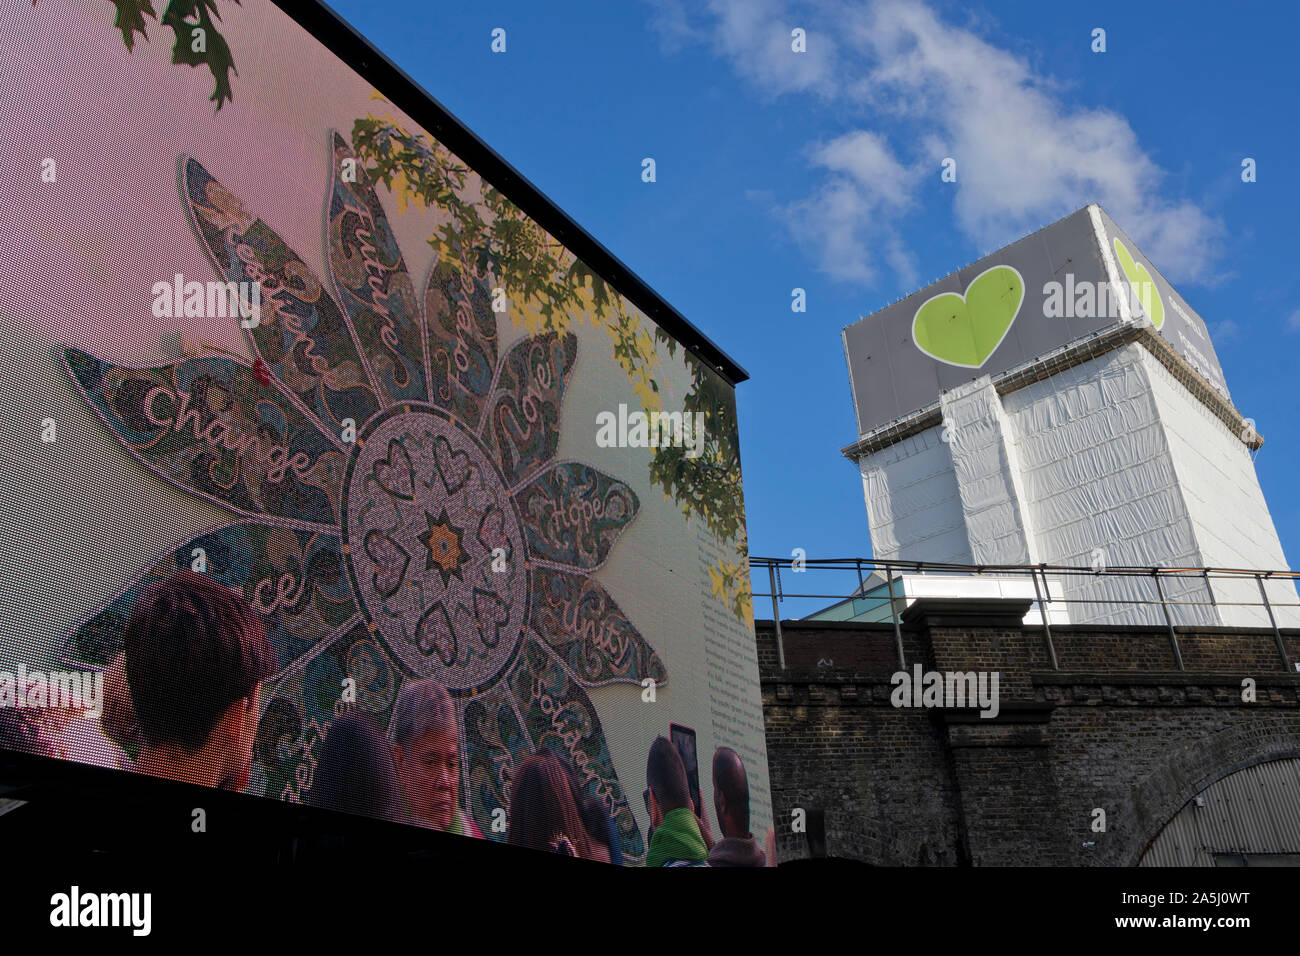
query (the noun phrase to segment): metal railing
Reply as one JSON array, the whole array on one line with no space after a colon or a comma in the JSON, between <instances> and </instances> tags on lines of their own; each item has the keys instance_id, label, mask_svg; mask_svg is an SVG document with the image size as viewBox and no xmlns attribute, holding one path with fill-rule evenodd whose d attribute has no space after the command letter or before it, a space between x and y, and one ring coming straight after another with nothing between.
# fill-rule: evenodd
<instances>
[{"instance_id":1,"label":"metal railing","mask_svg":"<svg viewBox=\"0 0 1300 956\"><path fill-rule=\"evenodd\" d=\"M787 600L823 599L842 603L867 596L867 574L880 571L884 578L874 589L886 591L878 597L889 602L894 634L895 648L900 669L906 669L898 603L907 604L907 593L895 590L895 582L902 573L920 574L933 573L1007 576L1031 579L1040 613L1048 657L1054 670L1059 669L1048 612L1050 605L1121 605L1161 607L1174 660L1179 671L1185 669L1171 608L1190 607L1262 607L1274 636L1277 652L1284 668L1289 671L1291 665L1275 610L1300 607L1300 601L1271 600L1264 582L1300 580L1300 571L1233 568L1081 567L1061 565L979 565L866 558L817 559L805 558L771 558L750 556L751 585L756 585L764 569L770 587L766 593L753 586L753 597L770 598L776 635L779 667L785 668L780 605ZM1155 600L1092 595L1081 597L1054 597L1048 582L1049 575L1058 579L1070 576L1135 578L1155 582ZM849 593L791 593L784 590L782 571L789 573L819 571L856 572L858 586ZM1259 601L1225 600L1214 592L1213 580L1251 581L1256 581ZM1168 595L1163 582L1172 579L1202 583L1209 600L1180 600Z\"/></svg>"}]
</instances>

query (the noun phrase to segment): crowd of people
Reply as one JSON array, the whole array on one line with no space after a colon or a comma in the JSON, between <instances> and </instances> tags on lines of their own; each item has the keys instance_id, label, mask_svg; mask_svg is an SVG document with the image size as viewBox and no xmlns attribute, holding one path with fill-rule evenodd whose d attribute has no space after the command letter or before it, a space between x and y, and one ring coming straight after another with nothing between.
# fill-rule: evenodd
<instances>
[{"instance_id":1,"label":"crowd of people","mask_svg":"<svg viewBox=\"0 0 1300 956\"><path fill-rule=\"evenodd\" d=\"M274 657L262 618L240 595L195 572L183 571L150 586L138 600L124 631L124 651L107 669L99 728L104 746L94 746L93 762L209 787L243 791L250 778L263 682L274 673ZM324 737L310 785L302 799L315 806L477 838L485 835L460 804L461 758L454 701L445 687L431 679L405 682L394 705L386 735L371 715L355 710L332 721ZM742 759L732 748L720 747L713 756L714 811L722 837L715 841L705 808L695 805L681 753L669 739L659 736L650 747L646 770L651 827L646 866L775 866L771 832L764 851L749 830L749 787ZM619 865L624 858L618 830L601 798L588 793L567 759L544 747L512 767L505 824L508 844ZM79 757L59 745L39 719L13 712L0 714L0 746L51 756Z\"/></svg>"}]
</instances>

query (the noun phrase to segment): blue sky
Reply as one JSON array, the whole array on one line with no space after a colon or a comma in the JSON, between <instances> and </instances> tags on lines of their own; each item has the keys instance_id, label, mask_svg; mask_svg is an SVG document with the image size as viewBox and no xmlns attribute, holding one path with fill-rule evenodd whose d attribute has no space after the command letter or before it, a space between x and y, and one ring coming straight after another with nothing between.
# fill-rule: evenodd
<instances>
[{"instance_id":1,"label":"blue sky","mask_svg":"<svg viewBox=\"0 0 1300 956\"><path fill-rule=\"evenodd\" d=\"M866 556L871 550L860 477L838 450L857 438L840 334L846 324L1091 201L1099 201L1207 321L1236 404L1266 438L1255 465L1290 563L1300 554L1295 356L1300 345L1300 270L1294 266L1300 197L1300 132L1295 121L1300 72L1293 41L1300 17L1289 5L1186 3L861 3L728 0L450 4L337 0L338 12L752 374L738 393L751 554L787 557L798 546L814 557ZM957 184L940 182L940 159L951 154L960 164ZM789 52L793 27L807 30L807 54ZM790 312L793 287L807 289L807 313ZM506 29L507 53L491 53L491 30ZM641 182L641 159L656 159L657 183ZM1244 157L1257 160L1257 182L1241 183ZM1106 29L1106 53L1092 53L1092 30Z\"/></svg>"}]
</instances>

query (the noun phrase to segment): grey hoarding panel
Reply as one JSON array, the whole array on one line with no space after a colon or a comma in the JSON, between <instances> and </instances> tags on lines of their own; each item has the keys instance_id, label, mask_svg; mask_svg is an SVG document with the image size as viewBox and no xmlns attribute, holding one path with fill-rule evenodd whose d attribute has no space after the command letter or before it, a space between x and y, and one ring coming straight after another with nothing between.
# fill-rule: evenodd
<instances>
[{"instance_id":1,"label":"grey hoarding panel","mask_svg":"<svg viewBox=\"0 0 1300 956\"><path fill-rule=\"evenodd\" d=\"M847 327L843 335L860 435L937 401L940 393L983 375L996 375L1121 321L1119 297L1110 285L1099 241L1111 248L1117 236L1125 248L1122 256L1111 251L1119 281L1141 281L1143 268L1149 272L1161 306L1147 294L1152 313L1163 316L1160 333L1226 397L1222 373L1201 320L1107 216L1098 209L1106 237L1099 237L1088 206Z\"/></svg>"},{"instance_id":2,"label":"grey hoarding panel","mask_svg":"<svg viewBox=\"0 0 1300 956\"><path fill-rule=\"evenodd\" d=\"M1121 282L1126 278L1125 267L1135 270L1135 275L1127 277L1128 281L1146 281L1140 270L1145 268L1161 297L1152 317L1159 334L1217 391L1231 402L1222 369L1210 339L1205 321L1194 311L1124 232L1102 209L1100 215L1106 235L1105 242L1115 260ZM1116 243L1117 238L1128 256L1128 263Z\"/></svg>"},{"instance_id":3,"label":"grey hoarding panel","mask_svg":"<svg viewBox=\"0 0 1300 956\"><path fill-rule=\"evenodd\" d=\"M900 404L895 385L895 367L887 344L885 324L865 320L844 330L842 334L849 370L855 408L859 418L859 432L866 430L862 418L864 408L894 407ZM938 389L937 380L930 376L929 389Z\"/></svg>"}]
</instances>

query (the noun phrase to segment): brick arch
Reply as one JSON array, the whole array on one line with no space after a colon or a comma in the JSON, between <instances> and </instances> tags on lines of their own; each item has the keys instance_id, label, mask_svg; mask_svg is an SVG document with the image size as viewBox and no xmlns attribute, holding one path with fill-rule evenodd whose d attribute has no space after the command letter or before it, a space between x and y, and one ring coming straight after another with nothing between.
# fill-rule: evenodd
<instances>
[{"instance_id":1,"label":"brick arch","mask_svg":"<svg viewBox=\"0 0 1300 956\"><path fill-rule=\"evenodd\" d=\"M1137 782L1111 818L1112 825L1102 852L1092 857L1092 865L1117 866L1136 866L1146 850L1173 817L1196 795L1223 778L1257 764L1290 758L1300 758L1300 734L1287 732L1275 722L1253 719L1186 745L1157 764Z\"/></svg>"}]
</instances>

